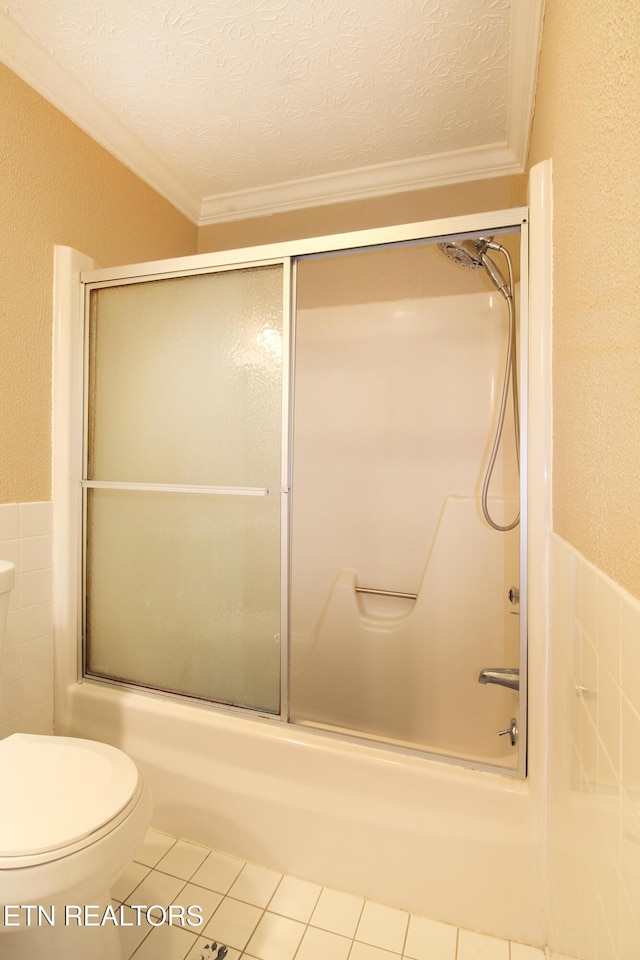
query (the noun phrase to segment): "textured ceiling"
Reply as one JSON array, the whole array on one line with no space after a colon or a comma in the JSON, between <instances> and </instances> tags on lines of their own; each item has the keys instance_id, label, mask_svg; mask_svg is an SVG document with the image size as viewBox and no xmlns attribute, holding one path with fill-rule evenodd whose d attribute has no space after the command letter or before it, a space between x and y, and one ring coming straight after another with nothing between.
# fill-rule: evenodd
<instances>
[{"instance_id":1,"label":"textured ceiling","mask_svg":"<svg viewBox=\"0 0 640 960\"><path fill-rule=\"evenodd\" d=\"M135 0L18 0L0 0L0 11L61 70L111 114L168 170L170 177L197 198L213 197L348 171L506 143L508 136L510 71L512 67L512 0ZM532 3L539 8L539 0L513 0L513 4ZM538 36L531 38L537 52Z\"/></svg>"}]
</instances>

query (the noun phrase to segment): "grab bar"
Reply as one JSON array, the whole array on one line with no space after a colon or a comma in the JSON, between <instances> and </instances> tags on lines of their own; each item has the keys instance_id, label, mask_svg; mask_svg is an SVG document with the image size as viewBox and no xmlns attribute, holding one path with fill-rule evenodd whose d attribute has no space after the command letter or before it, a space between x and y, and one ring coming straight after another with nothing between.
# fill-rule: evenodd
<instances>
[{"instance_id":1,"label":"grab bar","mask_svg":"<svg viewBox=\"0 0 640 960\"><path fill-rule=\"evenodd\" d=\"M417 594L388 590L364 587L355 587L355 592L364 594L386 596L405 599L413 600L413 601L417 600Z\"/></svg>"}]
</instances>

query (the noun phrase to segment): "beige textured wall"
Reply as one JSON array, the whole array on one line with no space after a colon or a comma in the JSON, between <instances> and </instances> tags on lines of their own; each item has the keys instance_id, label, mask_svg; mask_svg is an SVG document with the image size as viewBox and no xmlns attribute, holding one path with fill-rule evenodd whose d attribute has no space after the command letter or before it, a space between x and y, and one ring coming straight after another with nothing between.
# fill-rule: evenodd
<instances>
[{"instance_id":1,"label":"beige textured wall","mask_svg":"<svg viewBox=\"0 0 640 960\"><path fill-rule=\"evenodd\" d=\"M367 229L493 210L506 209L526 203L526 176L514 176L483 180L365 200L335 204L213 225L201 228L199 232L199 252L206 252L363 229Z\"/></svg>"},{"instance_id":2,"label":"beige textured wall","mask_svg":"<svg viewBox=\"0 0 640 960\"><path fill-rule=\"evenodd\" d=\"M635 596L640 598L640 282L638 272L640 205L640 3L636 0L579 0L547 0L530 158L531 164L550 157L553 161L554 224L553 357L554 447L553 489L555 530L593 563Z\"/></svg>"},{"instance_id":3,"label":"beige textured wall","mask_svg":"<svg viewBox=\"0 0 640 960\"><path fill-rule=\"evenodd\" d=\"M196 253L197 229L186 218L4 66L0 65L0 502L50 500L52 285L53 246L56 242L74 247L106 265Z\"/></svg>"}]
</instances>

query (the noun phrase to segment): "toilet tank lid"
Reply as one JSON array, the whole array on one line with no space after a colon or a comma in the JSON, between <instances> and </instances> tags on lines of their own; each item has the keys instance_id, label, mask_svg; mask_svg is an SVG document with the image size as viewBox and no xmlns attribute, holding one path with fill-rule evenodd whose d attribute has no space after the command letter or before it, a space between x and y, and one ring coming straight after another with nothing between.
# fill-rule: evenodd
<instances>
[{"instance_id":1,"label":"toilet tank lid","mask_svg":"<svg viewBox=\"0 0 640 960\"><path fill-rule=\"evenodd\" d=\"M44 853L82 840L117 816L135 794L140 774L134 762L123 752L107 744L82 739L24 734L14 734L0 741L0 770L2 774L2 788L0 792L0 856L13 857Z\"/></svg>"}]
</instances>

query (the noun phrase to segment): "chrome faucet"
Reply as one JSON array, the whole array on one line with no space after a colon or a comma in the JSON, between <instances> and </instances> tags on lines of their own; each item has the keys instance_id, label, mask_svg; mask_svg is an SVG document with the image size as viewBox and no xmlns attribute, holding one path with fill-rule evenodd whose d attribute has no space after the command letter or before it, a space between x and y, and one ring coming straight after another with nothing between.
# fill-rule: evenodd
<instances>
[{"instance_id":1,"label":"chrome faucet","mask_svg":"<svg viewBox=\"0 0 640 960\"><path fill-rule=\"evenodd\" d=\"M478 678L479 684L495 684L515 690L519 690L519 668L487 668L480 671Z\"/></svg>"}]
</instances>

